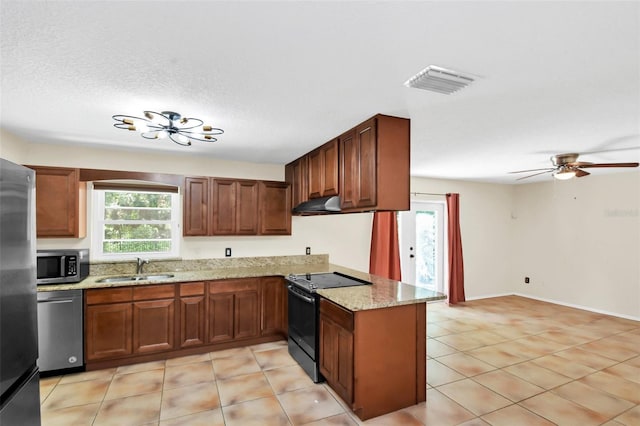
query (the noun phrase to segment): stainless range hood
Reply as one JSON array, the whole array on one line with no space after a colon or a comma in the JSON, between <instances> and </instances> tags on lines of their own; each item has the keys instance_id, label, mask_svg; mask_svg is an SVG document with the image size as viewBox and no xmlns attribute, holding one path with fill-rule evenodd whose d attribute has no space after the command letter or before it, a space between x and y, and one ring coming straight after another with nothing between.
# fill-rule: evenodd
<instances>
[{"instance_id":1,"label":"stainless range hood","mask_svg":"<svg viewBox=\"0 0 640 426\"><path fill-rule=\"evenodd\" d=\"M329 197L315 198L299 204L299 205L293 208L293 213L306 213L310 214L333 213L340 212L340 200L339 196L331 196Z\"/></svg>"}]
</instances>

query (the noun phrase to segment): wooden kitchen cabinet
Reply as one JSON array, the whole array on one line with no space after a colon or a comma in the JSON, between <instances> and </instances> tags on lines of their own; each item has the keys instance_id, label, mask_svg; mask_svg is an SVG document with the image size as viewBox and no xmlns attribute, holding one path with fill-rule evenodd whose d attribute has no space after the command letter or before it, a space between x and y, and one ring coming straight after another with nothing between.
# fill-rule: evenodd
<instances>
[{"instance_id":1,"label":"wooden kitchen cabinet","mask_svg":"<svg viewBox=\"0 0 640 426\"><path fill-rule=\"evenodd\" d=\"M214 350L279 340L286 335L286 295L283 277L278 276L148 285L136 285L110 288L90 289L85 290L85 342L86 368L90 370L207 352Z\"/></svg>"},{"instance_id":2,"label":"wooden kitchen cabinet","mask_svg":"<svg viewBox=\"0 0 640 426\"><path fill-rule=\"evenodd\" d=\"M79 169L73 168L45 167L37 166L27 166L35 171L36 177L36 230L38 238L84 238L86 234L86 182L79 182Z\"/></svg>"},{"instance_id":3,"label":"wooden kitchen cabinet","mask_svg":"<svg viewBox=\"0 0 640 426\"><path fill-rule=\"evenodd\" d=\"M360 419L364 420L416 404L426 400L426 303L413 304L353 312L323 298L320 302L320 355L320 370L331 387L349 406ZM386 386L378 386L382 381Z\"/></svg>"},{"instance_id":4,"label":"wooden kitchen cabinet","mask_svg":"<svg viewBox=\"0 0 640 426\"><path fill-rule=\"evenodd\" d=\"M410 158L410 120L402 118L378 114L355 127L345 132L341 136L301 157L285 166L285 180L292 185L292 208L308 199L339 194L342 212L347 213L370 211L392 211L409 210ZM337 169L333 168L334 163L338 165ZM308 173L302 172L305 166Z\"/></svg>"},{"instance_id":5,"label":"wooden kitchen cabinet","mask_svg":"<svg viewBox=\"0 0 640 426\"><path fill-rule=\"evenodd\" d=\"M192 283L183 283L179 285L179 310L180 314L179 329L179 347L184 348L205 345L206 336L206 310L205 287L204 282L194 282Z\"/></svg>"},{"instance_id":6,"label":"wooden kitchen cabinet","mask_svg":"<svg viewBox=\"0 0 640 426\"><path fill-rule=\"evenodd\" d=\"M184 194L183 223L183 235L188 236L205 236L209 234L208 216L209 194L209 179L202 177L185 177L183 190Z\"/></svg>"},{"instance_id":7,"label":"wooden kitchen cabinet","mask_svg":"<svg viewBox=\"0 0 640 426\"><path fill-rule=\"evenodd\" d=\"M283 182L197 177L186 177L185 181L184 202L184 236L243 235L291 235L291 192L288 184Z\"/></svg>"},{"instance_id":8,"label":"wooden kitchen cabinet","mask_svg":"<svg viewBox=\"0 0 640 426\"><path fill-rule=\"evenodd\" d=\"M410 121L406 119L382 115L377 115L346 132L340 138L340 183L341 209L345 211L392 210L409 210L410 138Z\"/></svg>"},{"instance_id":9,"label":"wooden kitchen cabinet","mask_svg":"<svg viewBox=\"0 0 640 426\"><path fill-rule=\"evenodd\" d=\"M339 144L337 138L326 143L308 154L308 199L338 195L339 187Z\"/></svg>"},{"instance_id":10,"label":"wooden kitchen cabinet","mask_svg":"<svg viewBox=\"0 0 640 426\"><path fill-rule=\"evenodd\" d=\"M175 284L166 285L152 285L133 288L133 300L132 304L133 312L133 352L138 354L171 350L175 344L175 335L174 331L175 319Z\"/></svg>"},{"instance_id":11,"label":"wooden kitchen cabinet","mask_svg":"<svg viewBox=\"0 0 640 426\"><path fill-rule=\"evenodd\" d=\"M261 278L261 335L272 335L277 334L286 335L287 321L287 293L285 280L282 277L274 276Z\"/></svg>"},{"instance_id":12,"label":"wooden kitchen cabinet","mask_svg":"<svg viewBox=\"0 0 640 426\"><path fill-rule=\"evenodd\" d=\"M85 290L85 356L88 361L115 358L132 355L132 308L131 304L132 296L132 291L130 287L123 288Z\"/></svg>"},{"instance_id":13,"label":"wooden kitchen cabinet","mask_svg":"<svg viewBox=\"0 0 640 426\"><path fill-rule=\"evenodd\" d=\"M291 185L291 202L290 209L291 209L303 202L308 201L308 162L308 157L306 155L290 163L285 166L285 181Z\"/></svg>"},{"instance_id":14,"label":"wooden kitchen cabinet","mask_svg":"<svg viewBox=\"0 0 640 426\"><path fill-rule=\"evenodd\" d=\"M253 180L244 180L224 179L212 178L211 199L211 235L256 235L258 232L258 182Z\"/></svg>"},{"instance_id":15,"label":"wooden kitchen cabinet","mask_svg":"<svg viewBox=\"0 0 640 426\"><path fill-rule=\"evenodd\" d=\"M291 189L289 184L285 182L259 181L260 209L260 235L291 235L291 211L289 207L291 204Z\"/></svg>"},{"instance_id":16,"label":"wooden kitchen cabinet","mask_svg":"<svg viewBox=\"0 0 640 426\"><path fill-rule=\"evenodd\" d=\"M126 356L132 354L132 331L131 327L132 317L132 308L131 303L113 303L104 305L88 306L85 311L85 356L88 361Z\"/></svg>"},{"instance_id":17,"label":"wooden kitchen cabinet","mask_svg":"<svg viewBox=\"0 0 640 426\"><path fill-rule=\"evenodd\" d=\"M319 324L320 332L320 371L325 377L327 381L343 400L349 404L353 403L353 313L335 304L322 299L320 307L321 313Z\"/></svg>"},{"instance_id":18,"label":"wooden kitchen cabinet","mask_svg":"<svg viewBox=\"0 0 640 426\"><path fill-rule=\"evenodd\" d=\"M209 332L208 343L225 342L240 339L245 339L260 336L260 324L259 281L255 279L233 279L233 280L208 281L208 302Z\"/></svg>"}]
</instances>

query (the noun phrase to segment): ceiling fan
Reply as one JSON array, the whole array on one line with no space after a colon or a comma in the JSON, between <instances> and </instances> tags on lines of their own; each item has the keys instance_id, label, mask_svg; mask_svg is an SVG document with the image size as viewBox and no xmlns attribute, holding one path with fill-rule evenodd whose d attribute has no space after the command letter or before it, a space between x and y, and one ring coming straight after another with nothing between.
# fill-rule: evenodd
<instances>
[{"instance_id":1,"label":"ceiling fan","mask_svg":"<svg viewBox=\"0 0 640 426\"><path fill-rule=\"evenodd\" d=\"M547 173L552 173L554 178L561 180L567 180L576 177L584 177L591 173L581 169L590 168L630 167L638 167L639 163L635 162L625 163L602 163L580 162L577 161L579 153L567 153L552 156L550 159L554 167L539 169L524 170L508 172L512 174L518 173L537 172L517 179L520 180Z\"/></svg>"}]
</instances>

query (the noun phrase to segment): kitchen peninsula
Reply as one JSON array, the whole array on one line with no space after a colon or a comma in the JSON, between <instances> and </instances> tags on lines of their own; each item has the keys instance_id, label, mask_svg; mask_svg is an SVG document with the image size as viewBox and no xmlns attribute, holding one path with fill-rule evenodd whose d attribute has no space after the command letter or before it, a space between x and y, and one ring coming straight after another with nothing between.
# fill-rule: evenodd
<instances>
[{"instance_id":1,"label":"kitchen peninsula","mask_svg":"<svg viewBox=\"0 0 640 426\"><path fill-rule=\"evenodd\" d=\"M442 294L329 263L326 255L220 259L151 262L146 272L149 276L164 274L173 276L160 279L104 282L105 278L134 273L134 262L90 265L92 274L79 284L40 286L37 291L85 289L85 354L89 370L174 357L283 339L287 336L285 275L293 274L339 272L369 281L372 285L320 290L320 356L321 370L328 383L362 420L425 401L426 395L426 302L445 298Z\"/></svg>"}]
</instances>

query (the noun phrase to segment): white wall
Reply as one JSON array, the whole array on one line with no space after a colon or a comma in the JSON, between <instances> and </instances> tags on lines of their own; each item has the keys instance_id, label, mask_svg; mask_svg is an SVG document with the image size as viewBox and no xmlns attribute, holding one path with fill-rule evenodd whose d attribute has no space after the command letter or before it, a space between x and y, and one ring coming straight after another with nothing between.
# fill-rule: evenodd
<instances>
[{"instance_id":1,"label":"white wall","mask_svg":"<svg viewBox=\"0 0 640 426\"><path fill-rule=\"evenodd\" d=\"M334 216L294 217L292 221L292 236L256 237L245 236L233 237L186 237L182 239L181 256L185 259L212 258L224 257L224 249L231 246L234 257L300 255L305 253L305 248L310 246L313 254L328 254L331 262L356 269L368 271L372 214L366 213ZM274 180L284 180L284 165L236 162L184 155L146 153L98 148L29 143L3 130L0 134L0 155L8 160L23 164L153 172L178 174ZM85 239L38 239L38 248L90 248L91 230L89 226ZM89 196L88 214L92 210Z\"/></svg>"},{"instance_id":2,"label":"white wall","mask_svg":"<svg viewBox=\"0 0 640 426\"><path fill-rule=\"evenodd\" d=\"M512 274L513 292L618 315L640 318L640 174L636 171L603 175L592 175L586 178L562 182L554 181L516 186L515 191L514 249ZM531 284L524 284L525 275L531 278Z\"/></svg>"}]
</instances>

